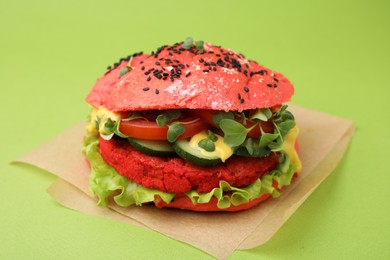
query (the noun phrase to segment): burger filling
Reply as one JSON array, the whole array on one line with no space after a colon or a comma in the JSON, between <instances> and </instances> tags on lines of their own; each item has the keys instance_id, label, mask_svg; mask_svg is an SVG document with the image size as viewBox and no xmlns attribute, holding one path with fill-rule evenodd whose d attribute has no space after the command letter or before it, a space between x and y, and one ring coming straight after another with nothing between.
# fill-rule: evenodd
<instances>
[{"instance_id":1,"label":"burger filling","mask_svg":"<svg viewBox=\"0 0 390 260\"><path fill-rule=\"evenodd\" d=\"M301 170L301 164L296 151L296 140L298 132L293 116L287 109L287 105L279 105L271 108L235 111L192 110L188 109L112 112L103 107L93 108L87 130L89 135L85 138L83 151L91 165L90 189L99 199L99 205L104 206L111 197L120 206L138 205L155 201L156 196L167 204L178 194L184 194L194 203L208 203L214 196L217 200L217 206L222 209L248 202L265 194L270 194L274 197L278 197L280 188L290 184L292 177Z\"/></svg>"}]
</instances>

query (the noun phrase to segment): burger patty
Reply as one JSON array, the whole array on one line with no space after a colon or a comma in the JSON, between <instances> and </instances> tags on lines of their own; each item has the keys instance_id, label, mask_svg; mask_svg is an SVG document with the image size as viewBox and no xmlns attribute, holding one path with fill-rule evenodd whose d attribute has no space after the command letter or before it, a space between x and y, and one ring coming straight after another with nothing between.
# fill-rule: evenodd
<instances>
[{"instance_id":1,"label":"burger patty","mask_svg":"<svg viewBox=\"0 0 390 260\"><path fill-rule=\"evenodd\" d=\"M104 160L120 174L147 188L156 189L166 192L179 193L194 190L201 192L209 192L214 188L219 187L219 181L223 180L235 187L241 187L251 184L264 174L269 172L278 165L278 153L270 153L267 157L258 158L233 156L224 163L211 167L205 167L192 164L178 157L168 158L164 158L147 155L142 153L131 146L126 139L122 139L114 138L110 140L105 140L100 138L99 150Z\"/></svg>"}]
</instances>

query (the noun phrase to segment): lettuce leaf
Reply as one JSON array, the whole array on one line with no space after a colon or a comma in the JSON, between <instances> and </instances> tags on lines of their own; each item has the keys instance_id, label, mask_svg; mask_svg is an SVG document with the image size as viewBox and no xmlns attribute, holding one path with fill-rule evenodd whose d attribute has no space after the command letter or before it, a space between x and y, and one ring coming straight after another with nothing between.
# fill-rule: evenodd
<instances>
[{"instance_id":1,"label":"lettuce leaf","mask_svg":"<svg viewBox=\"0 0 390 260\"><path fill-rule=\"evenodd\" d=\"M107 206L109 198L113 197L115 203L121 206L126 207L133 204L138 205L149 202L153 202L156 195L160 196L164 202L169 203L174 198L175 194L163 192L153 189L149 189L142 186L117 173L117 171L106 163L99 152L98 146L99 142L98 137L90 136L84 140L84 145L83 152L91 165L90 186L90 190L98 199L98 205L103 207Z\"/></svg>"},{"instance_id":2,"label":"lettuce leaf","mask_svg":"<svg viewBox=\"0 0 390 260\"><path fill-rule=\"evenodd\" d=\"M170 203L176 194L163 192L155 189L149 189L138 184L121 175L113 168L106 163L99 152L99 140L97 136L90 135L84 139L83 148L83 152L91 165L90 184L90 190L98 199L98 206L105 207L111 197L117 205L125 207L132 205L141 205L144 203L153 202L157 194L165 203ZM278 167L269 173L264 175L253 183L247 186L238 188L232 186L225 181L220 181L218 187L207 193L198 193L195 189L185 193L194 204L199 203L208 203L214 196L217 200L217 206L222 209L227 208L233 205L237 206L241 204L246 203L265 194L271 194L274 198L280 195L279 191L273 187L273 182L277 181L279 189L290 184L296 167L290 164L289 156L282 151L281 154Z\"/></svg>"}]
</instances>

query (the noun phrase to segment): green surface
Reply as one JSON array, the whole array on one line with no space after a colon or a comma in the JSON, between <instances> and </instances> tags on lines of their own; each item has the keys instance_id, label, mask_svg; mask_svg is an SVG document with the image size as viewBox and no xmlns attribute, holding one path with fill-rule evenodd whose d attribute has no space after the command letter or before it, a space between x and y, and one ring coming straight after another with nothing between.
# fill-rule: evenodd
<instances>
[{"instance_id":1,"label":"green surface","mask_svg":"<svg viewBox=\"0 0 390 260\"><path fill-rule=\"evenodd\" d=\"M20 259L24 258L45 259L186 259L212 258L199 250L154 232L75 212L59 206L45 191L55 178L48 173L28 166L8 164L14 159L58 134L86 117L89 110L83 100L98 76L110 65L123 56L140 51L150 52L159 46L183 40L188 36L212 42L244 53L248 57L283 73L292 80L296 88L296 94L293 100L296 104L354 120L358 128L345 157L335 172L327 178L267 244L250 250L236 251L230 259L390 259L390 225L389 196L390 171L388 164L390 152L389 117L390 80L388 71L390 67L390 3L385 1L242 1L136 1L20 1L0 0L0 111L2 144L0 150L0 193L1 201L0 228L0 259Z\"/></svg>"}]
</instances>

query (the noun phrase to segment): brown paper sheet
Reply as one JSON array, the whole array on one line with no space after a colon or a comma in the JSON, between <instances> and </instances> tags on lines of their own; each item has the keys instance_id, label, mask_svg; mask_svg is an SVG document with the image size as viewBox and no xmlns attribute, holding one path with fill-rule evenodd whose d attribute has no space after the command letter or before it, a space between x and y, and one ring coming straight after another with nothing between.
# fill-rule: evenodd
<instances>
[{"instance_id":1,"label":"brown paper sheet","mask_svg":"<svg viewBox=\"0 0 390 260\"><path fill-rule=\"evenodd\" d=\"M291 105L289 109L293 112L300 130L299 142L300 146L300 156L304 167L299 177L288 187L282 189L282 195L277 199L270 199L256 207L246 211L235 213L199 213L176 210L163 210L150 206L122 208L111 204L109 209L101 209L97 207L88 190L88 179L89 169L81 153L81 141L85 132L85 124L81 123L77 125L48 142L33 150L15 161L31 164L50 172L61 178L52 185L48 190L52 197L64 206L93 215L98 215L130 224L152 229L175 239L182 241L200 249L220 259L226 259L235 249L246 249L258 246L268 241L322 181L334 170L344 154L354 131L354 126L353 122L341 118Z\"/></svg>"}]
</instances>

